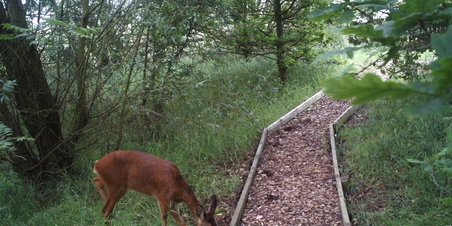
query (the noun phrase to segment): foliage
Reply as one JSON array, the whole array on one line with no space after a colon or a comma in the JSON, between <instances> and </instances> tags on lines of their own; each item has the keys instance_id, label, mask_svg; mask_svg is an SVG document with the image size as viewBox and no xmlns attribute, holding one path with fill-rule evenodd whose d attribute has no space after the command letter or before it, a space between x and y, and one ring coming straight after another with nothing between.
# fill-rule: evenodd
<instances>
[{"instance_id":1,"label":"foliage","mask_svg":"<svg viewBox=\"0 0 452 226\"><path fill-rule=\"evenodd\" d=\"M447 102L452 97L449 91L452 86L452 77L449 75L452 74L452 54L447 53L452 50L452 45L447 45L447 40L452 40L452 28L449 28L447 33L442 35L434 35L432 39L432 45L438 54L438 59L433 66L429 81L419 81L413 84L406 84L390 81L382 81L376 74L369 74L359 80L348 77L340 78L334 78L325 84L326 92L338 98L346 99L352 97L355 104L362 104L383 97L388 97L399 98L411 95L422 95L427 97L426 101L411 108L413 112L422 113L431 113L446 110L451 104Z\"/></svg>"},{"instance_id":2,"label":"foliage","mask_svg":"<svg viewBox=\"0 0 452 226\"><path fill-rule=\"evenodd\" d=\"M450 90L452 87L452 46L449 41L452 40L452 26L450 26L444 34L440 34L434 33L429 37L430 45L435 51L438 59L431 64L431 70L426 79L418 79L411 83L403 83L391 81L382 81L374 74L367 74L361 79L354 79L349 77L333 78L326 82L326 92L338 98L345 99L353 99L353 103L358 104L363 104L367 102L385 97L390 97L396 99L415 95L425 97L420 99L419 103L414 104L409 109L411 113L420 114L438 113L450 109L451 105L450 101L452 97ZM441 7L448 1L430 1L427 3L414 0L407 1L395 8L387 8L393 5L394 1L382 1L378 4L373 4L370 6L360 3L346 3L339 5L335 5L326 10L317 14L317 16L330 16L343 10L348 10L349 6L360 7L368 7L372 9L376 7L380 10L385 9L389 12L388 20L384 21L381 25L375 26L368 24L351 27L345 29L345 34L352 34L366 38L373 42L378 42L389 47L387 54L387 60L393 58L399 47L398 42L402 42L407 38L402 34L408 34L410 30L428 22L442 24L450 18L446 13L450 8L442 9ZM448 168L452 167L450 164Z\"/></svg>"},{"instance_id":3,"label":"foliage","mask_svg":"<svg viewBox=\"0 0 452 226\"><path fill-rule=\"evenodd\" d=\"M425 1L417 0L396 1L388 0L374 1L366 0L362 1L348 1L325 8L312 15L317 18L341 18L342 22L352 23L343 29L343 33L351 36L354 42L363 48L376 47L385 47L385 53L366 67L379 65L379 69L399 67L403 69L388 77L404 79L400 81L393 80L383 81L374 72L353 79L350 75L339 78L331 78L325 84L326 93L340 99L352 99L354 104L364 104L387 97L396 100L413 100L409 106L404 105L410 114L420 116L414 121L403 120L403 125L393 118L388 119L379 114L384 125L379 125L375 121L370 127L381 128L381 131L364 131L364 144L353 144L363 148L351 154L355 173L360 174L356 167L365 165L371 169L380 169L385 172L378 172L372 176L362 174L362 178L378 179L376 178L391 178L391 172L406 171L406 163L415 166L403 180L391 182L387 185L405 183L422 183L420 187L411 190L395 189L394 196L404 196L401 200L420 199L428 200L429 214L434 215L433 219L440 219L437 214L444 214L441 210L435 209L434 205L444 205L446 210L450 210L450 182L452 167L450 138L452 134L450 121L452 92L452 46L450 42L452 38L451 13L451 2L446 0ZM403 216L402 211L415 214L423 201L414 208L400 208L409 204L393 202L389 203L390 209L386 212L378 213L376 218L360 224L422 224L430 221L430 216L422 216L420 221L410 221L411 217ZM424 71L417 62L420 55L430 50L435 51L436 59L429 66L429 71ZM421 149L415 147L410 143L403 143L407 140L409 142L427 144ZM422 134L435 137L405 138L410 135ZM428 192L421 197L411 194L416 191L421 192L428 188ZM384 136L391 131L396 131L401 134ZM432 130L429 126L441 125L436 131ZM391 163L397 164L388 171L383 168L393 165ZM418 174L426 175L419 180ZM360 48L349 48L349 52ZM448 135L437 134L441 131ZM386 182L376 185L385 186ZM394 117L393 113L384 113ZM383 200L392 200L389 196ZM437 224L446 224L440 220ZM399 129L393 127L407 127ZM396 218L403 219L397 222ZM447 144L442 142L447 139Z\"/></svg>"},{"instance_id":4,"label":"foliage","mask_svg":"<svg viewBox=\"0 0 452 226\"><path fill-rule=\"evenodd\" d=\"M223 32L221 46L225 47L226 51L237 53L242 55L246 58L257 56L264 56L276 60L279 71L279 76L283 83L287 81L286 75L287 69L294 65L299 59L308 62L312 61L318 53L318 46L326 44L331 41L323 22L309 20L307 17L308 13L325 5L326 1L321 0L299 1L294 0L288 1L278 1L233 0L226 2L225 7L227 9L225 17L229 26Z\"/></svg>"},{"instance_id":5,"label":"foliage","mask_svg":"<svg viewBox=\"0 0 452 226\"><path fill-rule=\"evenodd\" d=\"M12 80L13 81L9 80L0 79L0 87L1 85L0 92L0 104L7 104L11 103L11 99L13 95L14 88L17 84L16 81Z\"/></svg>"},{"instance_id":6,"label":"foliage","mask_svg":"<svg viewBox=\"0 0 452 226\"><path fill-rule=\"evenodd\" d=\"M6 156L5 153L10 153L14 148L13 140L14 142L13 134L12 130L1 122L0 123L0 157L5 156ZM11 99L11 95L14 89L15 83L15 81L4 80L0 80L1 86L2 84L0 95L0 104L4 105L10 103Z\"/></svg>"},{"instance_id":7,"label":"foliage","mask_svg":"<svg viewBox=\"0 0 452 226\"><path fill-rule=\"evenodd\" d=\"M228 19L234 26L229 35L227 41L236 48L237 52L246 56L270 54L275 54L275 45L278 38L276 34L274 4L255 1L244 1L238 0L236 1L230 1L228 5L229 11ZM281 41L287 44L287 56L290 62L294 62L298 59L309 61L313 59L315 55L313 51L317 44L325 43L328 38L323 22L308 20L307 15L314 10L325 5L325 1L312 0L307 2L287 1L283 1L281 6L283 10L284 17L284 36Z\"/></svg>"},{"instance_id":8,"label":"foliage","mask_svg":"<svg viewBox=\"0 0 452 226\"><path fill-rule=\"evenodd\" d=\"M61 183L52 187L38 178L33 188L44 188L29 191L42 198L24 196L34 201L38 199L45 208L24 205L24 210L14 211L19 206L6 204L0 207L12 224L43 225L53 224L64 225L79 223L89 225L103 224L102 220L95 210L101 209L101 203L87 178L91 178L92 163L106 153L116 148L148 151L177 163L202 199L214 192L232 194L241 178L225 176L228 164L241 160L257 137L260 129L318 89L318 77L330 70L328 65L308 66L296 60L301 59L308 61L316 54L313 44L324 42L324 30L311 28L324 23L305 20L305 14L322 1L299 2L292 0L292 6L283 1L290 18L287 20L285 38L276 38L269 4L264 7L260 16L248 21L265 49L273 49L276 42L288 42L286 64L294 67L287 71L292 77L286 89L275 78L278 72L267 60L260 57L245 60L218 53L218 42L213 41L212 31L222 31L229 35L241 28L229 18L221 17L226 4L234 1L192 1L188 0L130 1L29 1L23 4L20 0L0 1L0 19L11 20L7 17L20 16L20 26L12 20L0 27L0 35L1 59L8 60L8 70L5 61L0 64L1 75L10 78L35 77L19 82L10 99L11 104L0 112L1 121L12 129L0 126L5 138L5 147L12 148L10 144L21 134L37 138L57 137L45 140L56 144L52 147L38 150L42 146L30 140L22 146L15 145L17 160L34 158L22 167L35 170L37 175L61 176ZM157 222L158 214L154 204L146 205L145 198L133 196L117 208L118 215L127 217L114 223L122 224ZM29 49L34 55L32 63L23 60L25 66L33 66L42 78L38 83L36 73L14 64L18 57L26 58ZM29 106L54 103L50 108L46 105L42 111L27 108L19 109L18 101L30 99ZM48 99L31 99L43 92L34 92L20 85L29 85L47 91ZM16 168L5 163L1 171L17 179ZM12 47L20 47L26 51L15 55L2 53ZM53 153L65 154L63 165L54 159ZM9 202L20 199L21 191L16 194L7 194ZM47 118L50 111L54 120L50 125L39 124ZM152 217L144 217L136 212L152 211ZM229 45L224 36L216 40L223 46ZM10 180L12 184L25 188L30 185ZM49 160L50 171L38 166ZM58 133L41 133L47 128L54 128ZM26 123L28 116L43 117ZM261 33L258 29L271 29L268 35ZM75 173L67 179L65 172ZM23 99L18 98L18 93L25 94ZM29 129L30 123L35 123L35 128ZM272 57L275 52L264 52ZM128 205L140 211L129 210ZM20 215L26 210L29 215Z\"/></svg>"},{"instance_id":9,"label":"foliage","mask_svg":"<svg viewBox=\"0 0 452 226\"><path fill-rule=\"evenodd\" d=\"M40 172L40 167L53 166L60 169L48 169L43 172L62 172L70 169L73 164L71 159L77 154L75 148L83 135L100 125L106 118L118 116L117 137L117 149L122 143L122 139L124 120L133 107L138 107L141 115L158 115L150 118L144 124L154 132L158 131L159 117L165 117L165 104L180 87L178 80L188 75L195 60L185 65L181 61L195 55L201 55L204 40L202 34L210 28L213 17L212 11L216 6L216 1L179 1L91 2L87 0L71 1L57 1L29 2L25 8L20 1L0 1L1 36L2 68L6 68L8 78L18 80L33 75L36 82L31 83L19 81L14 96L25 94L23 98L15 98L8 111L2 111L3 118L14 115L16 120L2 119L9 121L15 133L33 136L35 144L16 147L16 155L24 161L13 161L16 166L21 164L25 169L36 163L40 165L31 167ZM27 57L27 67L19 67L13 63L25 57L25 53L12 50L10 54L5 54L11 47L24 49L33 48L34 63ZM27 95L31 87L47 92L33 92L46 95L46 101L33 99L36 95ZM31 116L39 117L43 116L42 112L51 112L53 116L30 121L20 124ZM52 126L45 126L44 119L54 120ZM52 145L65 150L55 152L53 147L49 147L52 142L58 144ZM60 153L65 154L64 159L49 157ZM46 129L59 130L48 133L38 132ZM134 98L134 104L127 105L127 101ZM112 99L117 93L121 93L120 98ZM27 111L37 112L27 115ZM22 167L13 167L16 171ZM42 156L47 161L40 161ZM45 108L40 110L35 106ZM39 172L35 175L45 175ZM48 145L42 144L47 141Z\"/></svg>"},{"instance_id":10,"label":"foliage","mask_svg":"<svg viewBox=\"0 0 452 226\"><path fill-rule=\"evenodd\" d=\"M406 79L414 79L422 77L423 70L418 70L425 66L425 62L419 60L421 54L431 49L430 41L432 33L443 33L446 29L449 23L450 19L449 9L451 2L447 0L433 1L423 1L415 0L403 1L384 0L380 1L349 1L339 4L333 4L331 7L318 11L310 16L320 18L335 18L342 23L349 24L343 30L344 33L350 35L350 40L355 44L359 44L363 47L380 46L384 46L388 47L378 60L372 63L379 67L383 71L388 72L391 77L400 77Z\"/></svg>"},{"instance_id":11,"label":"foliage","mask_svg":"<svg viewBox=\"0 0 452 226\"><path fill-rule=\"evenodd\" d=\"M6 33L0 34L0 41L3 41L12 40L16 38L24 37L33 38L29 33L30 32L28 29L16 26L12 24L8 23L4 23L0 25L2 26L0 27L9 32L11 33Z\"/></svg>"},{"instance_id":12,"label":"foliage","mask_svg":"<svg viewBox=\"0 0 452 226\"><path fill-rule=\"evenodd\" d=\"M169 101L167 107L168 113L162 128L163 135L158 139L152 139L140 130L143 119L132 114L124 131L124 140L123 149L134 149L146 151L176 163L192 186L203 203L213 193L224 198L233 196L241 181L239 176L230 174L231 164L240 164L254 143L258 141L261 129L313 94L318 91L321 76L335 71L333 67L324 64L308 65L301 63L294 66L290 73L292 79L287 87L283 87L276 78L277 71L272 65L270 60L263 58L256 58L252 60L238 59L233 56L227 56L205 62L193 68L193 76L185 76L181 82L182 88ZM24 206L21 210L30 213L29 217L23 218L9 210L9 206L4 210L11 224L44 225L52 224L71 225L77 222L88 225L104 225L101 215L102 202L92 185L92 163L110 150L116 134L114 130L115 122L114 118L105 122L102 127L90 133L84 141L97 140L94 146L81 150L76 162L80 175L66 179L57 187L52 196L60 196L64 199L56 199L44 208ZM158 225L159 215L157 204L153 199L130 191L116 208L112 223L120 225L141 224ZM122 93L118 93L110 98L118 98ZM11 193L11 199L20 199ZM133 106L135 104L132 100L127 103ZM142 140L143 135L146 139Z\"/></svg>"},{"instance_id":13,"label":"foliage","mask_svg":"<svg viewBox=\"0 0 452 226\"><path fill-rule=\"evenodd\" d=\"M7 169L6 170L1 162L0 164L1 169L0 174L0 220L3 225L19 225L18 219L22 218L26 218L32 216L33 214L31 210L38 210L40 207L34 195L34 191L32 187L28 186L21 180Z\"/></svg>"},{"instance_id":14,"label":"foliage","mask_svg":"<svg viewBox=\"0 0 452 226\"><path fill-rule=\"evenodd\" d=\"M2 122L0 122L0 159L7 158L12 155L15 148L15 143L31 141L34 139L25 137L24 136L16 137L13 132L12 129L7 126ZM0 105L6 106L11 104L12 100L13 92L16 85L17 85L15 81L5 80L0 80L1 89L0 92Z\"/></svg>"},{"instance_id":15,"label":"foliage","mask_svg":"<svg viewBox=\"0 0 452 226\"><path fill-rule=\"evenodd\" d=\"M399 110L418 100L409 97L405 103L390 101L377 101L374 105L367 107L366 113L369 118L365 123L355 128L345 128L340 130L340 137L342 141L339 149L342 159L343 166L341 175L348 175L350 179L346 185L347 206L355 224L360 225L447 225L451 215L452 183L450 169L443 166L452 158L446 149L438 153L445 145L450 147L451 136L449 121L442 118L447 113L426 116L419 118L411 118Z\"/></svg>"},{"instance_id":16,"label":"foliage","mask_svg":"<svg viewBox=\"0 0 452 226\"><path fill-rule=\"evenodd\" d=\"M11 137L13 136L12 130L8 127L6 126L2 123L0 123L0 155L3 155L3 153L8 152L10 152L14 147L14 145Z\"/></svg>"}]
</instances>

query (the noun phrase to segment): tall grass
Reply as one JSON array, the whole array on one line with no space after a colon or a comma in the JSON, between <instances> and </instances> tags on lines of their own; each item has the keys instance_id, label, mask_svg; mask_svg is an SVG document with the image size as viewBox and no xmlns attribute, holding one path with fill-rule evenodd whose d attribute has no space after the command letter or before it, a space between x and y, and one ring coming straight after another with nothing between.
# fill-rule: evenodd
<instances>
[{"instance_id":1,"label":"tall grass","mask_svg":"<svg viewBox=\"0 0 452 226\"><path fill-rule=\"evenodd\" d=\"M409 159L429 162L433 156L446 146L446 131L450 123L441 116L410 117L401 110L407 103L380 102L369 109L369 121L355 129L344 129L341 133L341 138L346 141L341 147L345 174L350 174L351 178L346 187L349 210L354 222L358 225L447 225L451 223L452 215L452 207L450 203L452 196L451 177L428 164L413 164Z\"/></svg>"},{"instance_id":2,"label":"tall grass","mask_svg":"<svg viewBox=\"0 0 452 226\"><path fill-rule=\"evenodd\" d=\"M221 197L231 196L240 186L241 180L239 175L227 175L225 171L238 162L242 161L258 140L262 129L319 90L319 81L324 76L333 72L333 68L325 64L305 65L301 63L293 68L290 73L291 80L285 88L279 81L273 61L265 59L243 60L232 57L225 57L220 60L206 62L196 67L192 75L181 81L182 86L167 104L166 109L165 122L161 132L164 136L159 139L149 138L144 144L138 141L137 129L141 120L135 120L126 129L122 149L136 149L149 152L176 163L192 186L201 201L205 201L213 192ZM36 202L32 191L16 179L12 180L4 175L0 175L0 180L9 182L0 184L0 219L3 225L104 225L101 215L102 203L91 182L92 176L92 163L109 151L104 148L110 139L108 131L99 130L93 133L97 140L96 145L79 153L77 165L81 175L77 178L69 178L56 189L52 189L59 198L49 205L41 206ZM160 225L160 219L156 202L140 194L129 192L116 207L112 221L113 225ZM8 192L15 188L15 193Z\"/></svg>"}]
</instances>

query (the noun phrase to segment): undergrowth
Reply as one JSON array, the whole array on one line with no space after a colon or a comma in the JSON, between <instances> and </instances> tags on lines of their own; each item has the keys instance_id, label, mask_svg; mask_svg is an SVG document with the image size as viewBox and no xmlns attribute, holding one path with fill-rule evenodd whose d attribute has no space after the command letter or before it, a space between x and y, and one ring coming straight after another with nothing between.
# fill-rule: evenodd
<instances>
[{"instance_id":1,"label":"undergrowth","mask_svg":"<svg viewBox=\"0 0 452 226\"><path fill-rule=\"evenodd\" d=\"M138 117L131 121L125 131L122 149L133 149L145 151L169 160L177 164L193 188L201 202L206 203L209 196L214 193L221 197L227 197L234 194L242 181L238 175L227 175L226 171L235 164L241 162L258 140L262 129L319 90L319 79L333 72L334 67L319 63L309 66L301 63L293 67L289 74L291 79L286 86L282 86L277 78L277 72L272 61L265 59L243 60L232 57L225 57L220 60L206 62L196 67L191 76L186 77L172 99L168 101L165 110L165 121L160 131L162 135L157 139L150 137L143 140L138 131L142 123ZM114 138L115 131L109 131L107 126L98 129L89 134L95 143L79 152L76 167L80 173L77 177L68 178L45 194L51 202L44 205L37 200L36 194L31 187L23 183L9 170L0 170L0 222L4 225L105 225L100 213L103 204L92 183L92 167L95 160L108 153ZM146 196L130 191L117 205L112 218L112 225L160 225L160 219L156 201ZM174 223L169 216L170 223Z\"/></svg>"},{"instance_id":2,"label":"undergrowth","mask_svg":"<svg viewBox=\"0 0 452 226\"><path fill-rule=\"evenodd\" d=\"M369 120L356 128L341 129L340 136L344 142L341 147L342 161L344 168L342 173L351 176L346 186L347 203L351 217L355 225L447 225L451 223L452 215L452 192L450 172L446 172L430 163L437 157L437 153L445 147L447 142L447 134L451 134L450 121L443 115L416 117L409 117L402 109L407 103L381 102L369 108L368 112Z\"/></svg>"}]
</instances>

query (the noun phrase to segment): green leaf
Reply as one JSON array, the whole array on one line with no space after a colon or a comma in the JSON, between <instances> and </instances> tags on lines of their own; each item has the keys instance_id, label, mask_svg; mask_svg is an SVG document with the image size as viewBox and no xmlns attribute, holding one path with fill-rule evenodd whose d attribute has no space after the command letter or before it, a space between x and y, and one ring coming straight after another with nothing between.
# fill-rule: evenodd
<instances>
[{"instance_id":1,"label":"green leaf","mask_svg":"<svg viewBox=\"0 0 452 226\"><path fill-rule=\"evenodd\" d=\"M417 14L412 14L406 17L401 18L397 20L386 22L377 29L381 29L383 32L383 36L386 37L394 36L398 36L402 34L416 26L420 21L422 18L423 13L415 13Z\"/></svg>"},{"instance_id":2,"label":"green leaf","mask_svg":"<svg viewBox=\"0 0 452 226\"><path fill-rule=\"evenodd\" d=\"M452 47L451 43L452 37L452 26L449 26L445 34L432 34L431 43L431 44L433 48L436 52L439 58L448 57L452 57Z\"/></svg>"},{"instance_id":3,"label":"green leaf","mask_svg":"<svg viewBox=\"0 0 452 226\"><path fill-rule=\"evenodd\" d=\"M410 163L417 164L425 164L425 161L422 161L414 159L408 159L406 160Z\"/></svg>"},{"instance_id":4,"label":"green leaf","mask_svg":"<svg viewBox=\"0 0 452 226\"><path fill-rule=\"evenodd\" d=\"M436 93L440 94L441 93L447 92L451 87L452 89L452 57L448 57L450 58L440 59L439 62L439 67L435 68L432 73L433 79L433 83Z\"/></svg>"},{"instance_id":5,"label":"green leaf","mask_svg":"<svg viewBox=\"0 0 452 226\"><path fill-rule=\"evenodd\" d=\"M344 29L342 31L343 34L348 34L348 35L352 34L358 37L365 38L382 36L382 32L377 30L375 30L373 26L369 24L364 25L352 26L351 26Z\"/></svg>"},{"instance_id":6,"label":"green leaf","mask_svg":"<svg viewBox=\"0 0 452 226\"><path fill-rule=\"evenodd\" d=\"M392 14L393 19L390 21L380 26L379 29L383 30L384 37L388 37L393 36L397 37L403 34L419 25L421 20L429 14L431 14L437 11L437 7L442 0L411 0L409 1L405 1L396 12Z\"/></svg>"},{"instance_id":7,"label":"green leaf","mask_svg":"<svg viewBox=\"0 0 452 226\"><path fill-rule=\"evenodd\" d=\"M3 81L2 88L2 92L11 93L14 91L15 86L17 86L17 82L14 80L6 80L8 81Z\"/></svg>"},{"instance_id":8,"label":"green leaf","mask_svg":"<svg viewBox=\"0 0 452 226\"><path fill-rule=\"evenodd\" d=\"M48 18L50 19L46 19L45 22L50 25L59 26L60 26L67 29L69 26L70 25L65 22L54 18Z\"/></svg>"},{"instance_id":9,"label":"green leaf","mask_svg":"<svg viewBox=\"0 0 452 226\"><path fill-rule=\"evenodd\" d=\"M348 49L346 51L347 56L351 59L353 59L354 54L354 50Z\"/></svg>"},{"instance_id":10,"label":"green leaf","mask_svg":"<svg viewBox=\"0 0 452 226\"><path fill-rule=\"evenodd\" d=\"M0 25L5 29L8 30L17 34L27 33L29 30L29 29L16 26L12 24L6 23Z\"/></svg>"},{"instance_id":11,"label":"green leaf","mask_svg":"<svg viewBox=\"0 0 452 226\"><path fill-rule=\"evenodd\" d=\"M354 11L347 9L346 8L342 14L341 13L338 19L337 18L337 22L344 24L347 24L353 21L356 17Z\"/></svg>"},{"instance_id":12,"label":"green leaf","mask_svg":"<svg viewBox=\"0 0 452 226\"><path fill-rule=\"evenodd\" d=\"M342 33L348 35L354 35L360 38L369 39L376 42L379 42L386 45L392 45L397 40L393 37L385 37L383 31L384 33L383 29L379 28L379 29L374 28L374 26L370 24L362 24L364 25L350 26L342 30Z\"/></svg>"},{"instance_id":13,"label":"green leaf","mask_svg":"<svg viewBox=\"0 0 452 226\"><path fill-rule=\"evenodd\" d=\"M360 4L362 5L358 5L357 8L366 9L370 9L368 8L372 9L377 10L383 10L388 8L384 5L380 4Z\"/></svg>"},{"instance_id":14,"label":"green leaf","mask_svg":"<svg viewBox=\"0 0 452 226\"><path fill-rule=\"evenodd\" d=\"M400 6L400 12L403 16L401 17L409 16L407 15L418 13L422 13L424 14L434 12L437 8L438 4L443 0L407 0L409 1L405 1L405 3ZM398 18L399 17L394 18L397 20Z\"/></svg>"},{"instance_id":15,"label":"green leaf","mask_svg":"<svg viewBox=\"0 0 452 226\"><path fill-rule=\"evenodd\" d=\"M421 81L417 81L413 83L412 87L417 93L421 93L427 95L436 95L436 88L431 85L433 84Z\"/></svg>"},{"instance_id":16,"label":"green leaf","mask_svg":"<svg viewBox=\"0 0 452 226\"><path fill-rule=\"evenodd\" d=\"M400 98L405 97L413 93L415 91L410 87L406 86L400 83L389 81L382 81L381 78L376 75L372 74L368 74L360 80L349 77L335 78L327 80L324 86L326 93L336 98L341 99L352 99L352 103L358 105L367 103L371 101L385 97L396 98Z\"/></svg>"},{"instance_id":17,"label":"green leaf","mask_svg":"<svg viewBox=\"0 0 452 226\"><path fill-rule=\"evenodd\" d=\"M331 51L329 51L317 57L317 60L322 60L330 58L333 56L340 55L346 54L349 58L351 54L352 58L353 56L355 51L357 51L363 49L363 47L347 47L347 48Z\"/></svg>"},{"instance_id":18,"label":"green leaf","mask_svg":"<svg viewBox=\"0 0 452 226\"><path fill-rule=\"evenodd\" d=\"M416 104L409 107L408 106L408 110L411 114L416 115L423 115L437 113L441 112L447 109L448 105L448 100L444 98L446 97L434 97L436 98L432 98L427 101Z\"/></svg>"},{"instance_id":19,"label":"green leaf","mask_svg":"<svg viewBox=\"0 0 452 226\"><path fill-rule=\"evenodd\" d=\"M452 7L450 7L446 9L439 12L439 15L444 16L452 16Z\"/></svg>"},{"instance_id":20,"label":"green leaf","mask_svg":"<svg viewBox=\"0 0 452 226\"><path fill-rule=\"evenodd\" d=\"M318 20L326 19L339 14L340 11L342 10L343 6L342 4L332 4L331 6L317 10L311 13L307 16L309 19Z\"/></svg>"},{"instance_id":21,"label":"green leaf","mask_svg":"<svg viewBox=\"0 0 452 226\"><path fill-rule=\"evenodd\" d=\"M16 38L16 35L12 34L1 34L0 37L0 41L3 41L1 40L5 41L12 40Z\"/></svg>"},{"instance_id":22,"label":"green leaf","mask_svg":"<svg viewBox=\"0 0 452 226\"><path fill-rule=\"evenodd\" d=\"M17 84L15 80L0 80L0 103L9 103L11 100L10 96L11 97L15 87Z\"/></svg>"},{"instance_id":23,"label":"green leaf","mask_svg":"<svg viewBox=\"0 0 452 226\"><path fill-rule=\"evenodd\" d=\"M91 35L92 34L90 29L87 28L77 27L74 30L75 34L81 37L87 38L91 38L90 34Z\"/></svg>"},{"instance_id":24,"label":"green leaf","mask_svg":"<svg viewBox=\"0 0 452 226\"><path fill-rule=\"evenodd\" d=\"M434 158L438 158L438 159L445 156L452 154L452 150L448 148L444 148L443 150L439 152L434 155Z\"/></svg>"}]
</instances>

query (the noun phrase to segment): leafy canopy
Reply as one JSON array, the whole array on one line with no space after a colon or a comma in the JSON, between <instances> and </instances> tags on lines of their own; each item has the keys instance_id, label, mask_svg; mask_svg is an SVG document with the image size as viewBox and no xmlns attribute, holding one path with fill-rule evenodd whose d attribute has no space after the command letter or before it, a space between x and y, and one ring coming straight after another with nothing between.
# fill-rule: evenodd
<instances>
[{"instance_id":1,"label":"leafy canopy","mask_svg":"<svg viewBox=\"0 0 452 226\"><path fill-rule=\"evenodd\" d=\"M377 43L382 46L390 47L387 53L386 61L394 58L413 33L428 30L441 32L443 27L447 27L447 31L443 33L435 33L429 34L428 48L435 50L437 58L433 63L426 79L418 79L411 83L406 83L391 81L382 81L377 75L370 73L359 79L346 76L339 78L332 78L325 83L325 90L329 95L341 99L352 99L354 104L364 104L384 97L395 98L403 98L408 96L417 95L425 96L424 102L418 103L410 109L412 113L420 114L440 112L450 108L450 104L452 83L452 41L452 29L449 23L452 13L449 1L445 0L434 0L430 1L418 0L397 1L391 0L372 0L364 1L349 1L339 4L335 4L311 14L311 18L321 19L350 17L350 12L357 16L359 12L367 12L347 22L354 23L346 27L341 31L345 34L365 39L372 44ZM415 50L411 50L410 54L415 54ZM353 47L350 51L358 49ZM354 55L347 52L349 56Z\"/></svg>"}]
</instances>

